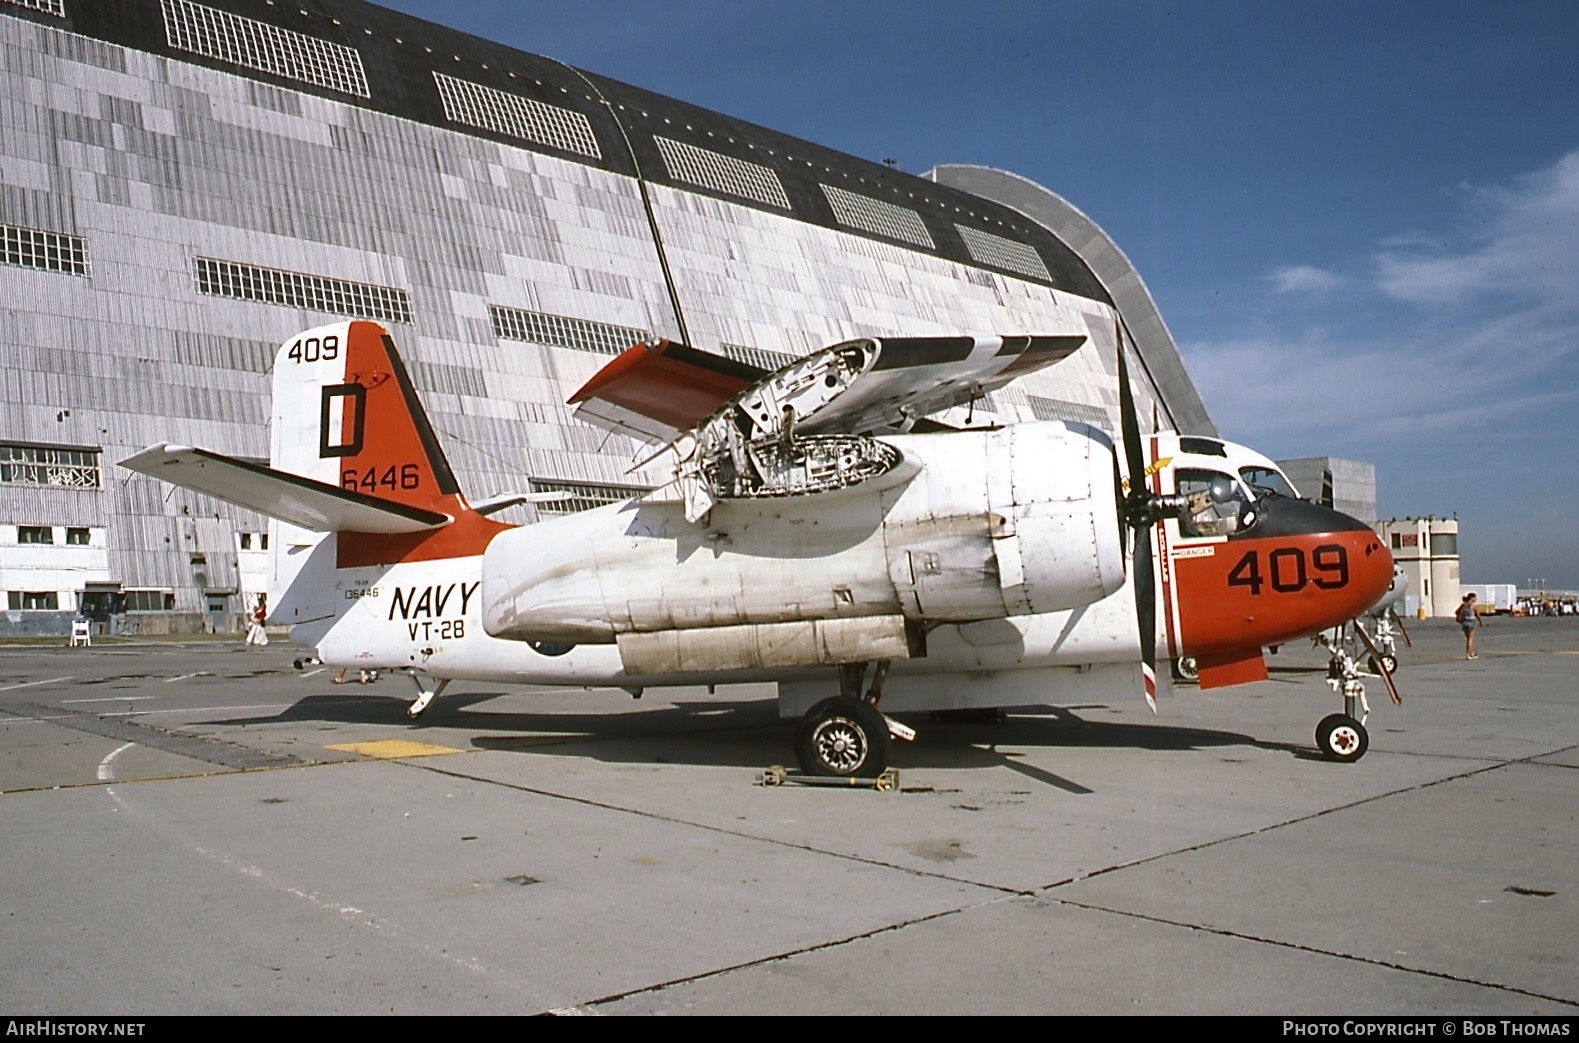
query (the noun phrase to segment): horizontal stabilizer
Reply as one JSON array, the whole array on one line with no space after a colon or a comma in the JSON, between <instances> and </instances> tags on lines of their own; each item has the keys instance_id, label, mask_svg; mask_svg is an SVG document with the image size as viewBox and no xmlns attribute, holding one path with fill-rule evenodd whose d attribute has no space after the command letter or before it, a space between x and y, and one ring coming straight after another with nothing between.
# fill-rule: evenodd
<instances>
[{"instance_id":1,"label":"horizontal stabilizer","mask_svg":"<svg viewBox=\"0 0 1579 1043\"><path fill-rule=\"evenodd\" d=\"M152 446L122 461L120 466L214 497L309 530L323 532L348 531L388 534L406 534L438 529L452 521L450 515L405 505L197 448L168 444Z\"/></svg>"}]
</instances>

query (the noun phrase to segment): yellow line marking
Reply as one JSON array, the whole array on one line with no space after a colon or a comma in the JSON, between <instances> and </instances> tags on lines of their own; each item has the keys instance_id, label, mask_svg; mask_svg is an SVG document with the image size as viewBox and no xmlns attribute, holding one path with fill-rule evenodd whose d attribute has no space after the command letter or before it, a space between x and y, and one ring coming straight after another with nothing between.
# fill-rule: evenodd
<instances>
[{"instance_id":1,"label":"yellow line marking","mask_svg":"<svg viewBox=\"0 0 1579 1043\"><path fill-rule=\"evenodd\" d=\"M405 740L383 740L377 741L328 745L326 749L356 754L379 759L400 759L462 753L460 749Z\"/></svg>"}]
</instances>

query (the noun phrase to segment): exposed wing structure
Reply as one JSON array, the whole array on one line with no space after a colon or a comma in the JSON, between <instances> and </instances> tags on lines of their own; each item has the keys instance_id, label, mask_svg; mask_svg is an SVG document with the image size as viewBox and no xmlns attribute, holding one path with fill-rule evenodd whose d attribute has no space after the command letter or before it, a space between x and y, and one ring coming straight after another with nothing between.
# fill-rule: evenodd
<instances>
[{"instance_id":1,"label":"exposed wing structure","mask_svg":"<svg viewBox=\"0 0 1579 1043\"><path fill-rule=\"evenodd\" d=\"M571 397L578 419L676 449L677 477L689 520L698 521L718 500L805 495L830 492L886 477L897 482L906 475L902 452L872 435L910 431L924 416L967 402L1069 356L1087 340L1084 334L1059 336L964 336L865 338L834 345L768 373L672 342L637 345L615 358Z\"/></svg>"},{"instance_id":2,"label":"exposed wing structure","mask_svg":"<svg viewBox=\"0 0 1579 1043\"><path fill-rule=\"evenodd\" d=\"M676 449L677 477L689 520L698 521L718 500L805 495L829 492L884 478L897 482L907 474L902 452L872 435L908 431L929 414L967 402L1069 356L1086 341L1086 336L962 336L867 338L837 344L768 373L669 341L637 346L618 356L571 397L578 419Z\"/></svg>"},{"instance_id":3,"label":"exposed wing structure","mask_svg":"<svg viewBox=\"0 0 1579 1043\"><path fill-rule=\"evenodd\" d=\"M347 531L388 534L418 533L440 527L452 521L449 515L385 500L198 448L167 444L150 447L120 462L123 467L242 506L295 525L317 532Z\"/></svg>"}]
</instances>

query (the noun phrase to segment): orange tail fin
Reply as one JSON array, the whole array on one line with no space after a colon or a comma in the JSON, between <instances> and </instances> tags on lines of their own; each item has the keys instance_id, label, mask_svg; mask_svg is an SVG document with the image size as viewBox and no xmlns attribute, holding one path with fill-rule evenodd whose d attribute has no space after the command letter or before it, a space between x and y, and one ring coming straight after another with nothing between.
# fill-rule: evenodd
<instances>
[{"instance_id":1,"label":"orange tail fin","mask_svg":"<svg viewBox=\"0 0 1579 1043\"><path fill-rule=\"evenodd\" d=\"M410 533L340 533L336 566L344 568L481 554L493 535L510 526L488 520L471 509L459 487L391 337L381 325L366 321L353 321L312 329L284 343L276 356L273 393L274 408L271 463L274 468L390 502L445 514L453 521L433 531Z\"/></svg>"}]
</instances>

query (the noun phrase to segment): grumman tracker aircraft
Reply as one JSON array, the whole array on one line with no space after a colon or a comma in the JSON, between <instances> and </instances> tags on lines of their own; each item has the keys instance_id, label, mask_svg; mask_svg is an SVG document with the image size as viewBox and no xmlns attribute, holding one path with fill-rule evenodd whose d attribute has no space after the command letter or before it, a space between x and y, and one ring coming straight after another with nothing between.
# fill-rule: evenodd
<instances>
[{"instance_id":1,"label":"grumman tracker aircraft","mask_svg":"<svg viewBox=\"0 0 1579 1043\"><path fill-rule=\"evenodd\" d=\"M452 680L625 687L777 681L781 714L802 717L795 740L800 768L815 775L876 777L888 763L892 736L915 736L886 712L1044 704L1143 693L1155 710L1157 654L1196 657L1203 688L1266 678L1262 649L1349 621L1375 603L1393 580L1393 559L1373 531L1351 517L1295 498L1273 462L1231 442L1139 432L1119 322L1114 323L1123 447L1090 425L1050 421L954 430L925 419L1067 357L1088 335L867 338L835 345L769 373L671 342L638 344L612 360L571 398L581 419L667 446L676 462L671 484L630 501L516 527L489 516L527 497L506 495L473 505L461 492L389 334L372 321L318 327L283 344L275 359L270 466L176 445L154 446L122 462L124 466L276 518L270 541L270 616L329 665L407 671L418 683L413 718ZM1332 759L1357 759L1368 744L1352 676L1344 683L1345 711L1321 722L1317 744Z\"/></svg>"}]
</instances>

